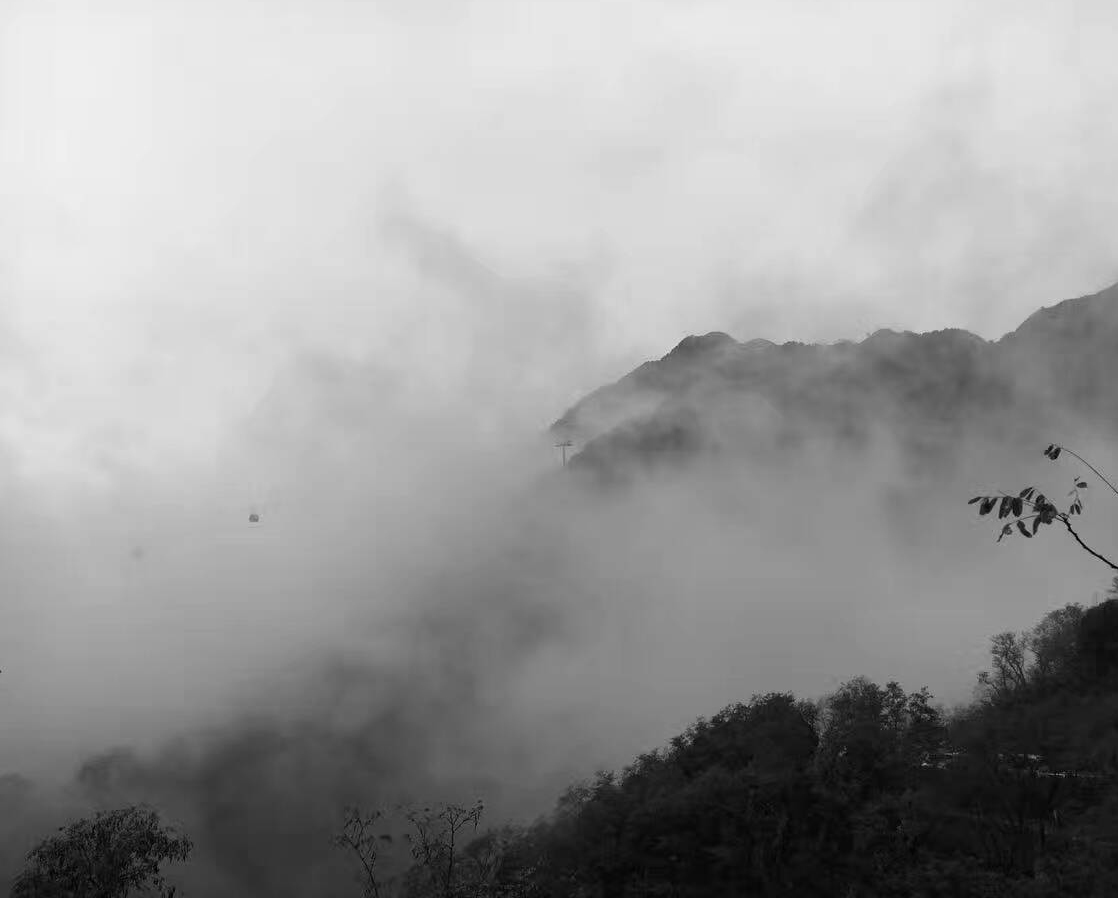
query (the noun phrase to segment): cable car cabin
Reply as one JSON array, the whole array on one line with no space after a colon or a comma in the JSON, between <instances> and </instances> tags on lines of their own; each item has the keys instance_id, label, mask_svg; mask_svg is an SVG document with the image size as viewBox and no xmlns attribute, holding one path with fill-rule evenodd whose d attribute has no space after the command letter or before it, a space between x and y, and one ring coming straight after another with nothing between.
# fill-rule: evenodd
<instances>
[{"instance_id":1,"label":"cable car cabin","mask_svg":"<svg viewBox=\"0 0 1118 898\"><path fill-rule=\"evenodd\" d=\"M256 513L251 513L248 517L249 523L255 524L260 522L260 515Z\"/></svg>"}]
</instances>

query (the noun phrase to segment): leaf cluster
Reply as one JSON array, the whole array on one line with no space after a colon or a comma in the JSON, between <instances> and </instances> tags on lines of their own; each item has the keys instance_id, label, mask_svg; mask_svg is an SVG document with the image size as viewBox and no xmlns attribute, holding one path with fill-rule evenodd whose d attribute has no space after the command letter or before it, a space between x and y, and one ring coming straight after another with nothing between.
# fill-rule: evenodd
<instances>
[{"instance_id":1,"label":"leaf cluster","mask_svg":"<svg viewBox=\"0 0 1118 898\"><path fill-rule=\"evenodd\" d=\"M978 504L979 515L984 516L997 510L999 520L1013 517L999 531L998 542L1016 532L1031 539L1042 525L1049 525L1058 520L1067 522L1070 517L1082 513L1084 505L1080 492L1088 487L1087 482L1076 476L1073 489L1067 494L1071 501L1065 511L1061 511L1051 499L1032 486L1026 487L1013 496L1000 491L997 495L978 495L969 500L968 504ZM1043 455L1054 461L1058 459L1062 451L1061 447L1051 444L1044 451Z\"/></svg>"}]
</instances>

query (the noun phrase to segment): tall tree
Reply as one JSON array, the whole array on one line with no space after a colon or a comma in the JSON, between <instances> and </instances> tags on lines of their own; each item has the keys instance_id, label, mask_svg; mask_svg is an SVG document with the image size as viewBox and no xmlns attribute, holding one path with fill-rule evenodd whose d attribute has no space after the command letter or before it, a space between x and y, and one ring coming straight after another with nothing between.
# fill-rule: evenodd
<instances>
[{"instance_id":1,"label":"tall tree","mask_svg":"<svg viewBox=\"0 0 1118 898\"><path fill-rule=\"evenodd\" d=\"M28 865L16 880L11 893L13 898L125 898L133 892L154 890L162 898L174 898L177 888L168 884L161 872L161 866L166 862L187 860L193 847L190 839L161 823L158 813L150 808L130 807L96 814L92 819L82 819L60 828L60 834L43 841L28 854Z\"/></svg>"}]
</instances>

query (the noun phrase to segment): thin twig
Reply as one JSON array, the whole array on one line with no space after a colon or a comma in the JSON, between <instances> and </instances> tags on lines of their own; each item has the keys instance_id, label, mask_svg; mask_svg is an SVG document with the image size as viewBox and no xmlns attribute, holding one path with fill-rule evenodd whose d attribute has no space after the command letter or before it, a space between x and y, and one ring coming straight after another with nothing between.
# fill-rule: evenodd
<instances>
[{"instance_id":1,"label":"thin twig","mask_svg":"<svg viewBox=\"0 0 1118 898\"><path fill-rule=\"evenodd\" d=\"M1080 461L1090 469L1094 473L1118 496L1118 488L1113 484L1092 465L1088 462L1080 455L1064 446L1058 447Z\"/></svg>"}]
</instances>

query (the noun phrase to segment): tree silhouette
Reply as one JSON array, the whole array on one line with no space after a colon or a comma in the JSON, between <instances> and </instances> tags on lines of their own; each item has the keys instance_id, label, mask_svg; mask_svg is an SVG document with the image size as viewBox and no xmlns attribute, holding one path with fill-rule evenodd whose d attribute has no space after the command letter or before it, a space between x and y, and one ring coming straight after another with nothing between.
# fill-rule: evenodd
<instances>
[{"instance_id":1,"label":"tree silhouette","mask_svg":"<svg viewBox=\"0 0 1118 898\"><path fill-rule=\"evenodd\" d=\"M414 836L408 835L413 857L419 866L418 871L434 894L442 898L453 898L465 891L458 866L462 860L463 840L467 830L476 833L483 811L483 803L479 800L469 807L453 804L443 805L434 810L430 807L408 810L406 817L416 831Z\"/></svg>"},{"instance_id":2,"label":"tree silhouette","mask_svg":"<svg viewBox=\"0 0 1118 898\"><path fill-rule=\"evenodd\" d=\"M189 839L162 825L157 812L148 808L130 807L96 814L92 819L82 819L59 829L60 834L43 841L27 855L28 865L16 880L11 893L13 898L125 898L134 891L146 892L153 890L162 898L173 898L177 892L175 886L169 886L160 872L161 865L168 861L186 861L193 847Z\"/></svg>"},{"instance_id":3,"label":"tree silhouette","mask_svg":"<svg viewBox=\"0 0 1118 898\"><path fill-rule=\"evenodd\" d=\"M377 834L374 830L377 824L384 816L384 811L376 810L366 813L355 807L345 809L345 818L342 829L333 839L334 846L351 851L358 860L361 868L359 879L362 885L365 898L380 898L384 882L378 877L377 864L380 859L382 844L390 844L393 838L387 834Z\"/></svg>"}]
</instances>

